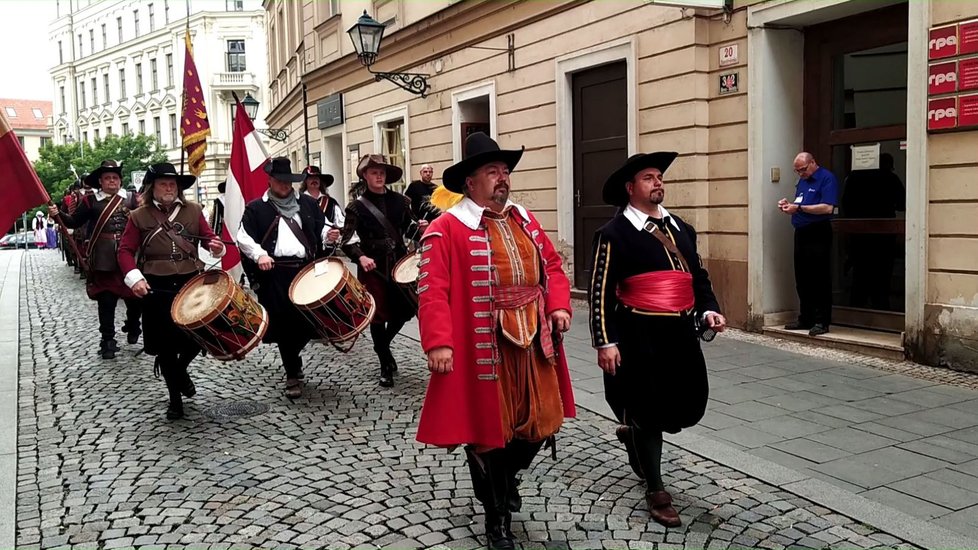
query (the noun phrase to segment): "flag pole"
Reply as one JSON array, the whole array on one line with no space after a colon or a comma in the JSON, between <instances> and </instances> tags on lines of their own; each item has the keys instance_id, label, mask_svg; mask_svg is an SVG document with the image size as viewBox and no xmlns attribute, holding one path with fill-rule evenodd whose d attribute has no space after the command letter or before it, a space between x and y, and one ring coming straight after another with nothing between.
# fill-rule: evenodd
<instances>
[{"instance_id":1,"label":"flag pole","mask_svg":"<svg viewBox=\"0 0 978 550\"><path fill-rule=\"evenodd\" d=\"M64 239L68 241L74 253L76 258L78 258L79 264L83 271L87 273L87 258L82 255L79 250L74 238ZM61 219L60 208L58 214L54 216L55 221L63 228L67 227L62 218ZM57 206L50 197L47 203L47 207Z\"/></svg>"}]
</instances>

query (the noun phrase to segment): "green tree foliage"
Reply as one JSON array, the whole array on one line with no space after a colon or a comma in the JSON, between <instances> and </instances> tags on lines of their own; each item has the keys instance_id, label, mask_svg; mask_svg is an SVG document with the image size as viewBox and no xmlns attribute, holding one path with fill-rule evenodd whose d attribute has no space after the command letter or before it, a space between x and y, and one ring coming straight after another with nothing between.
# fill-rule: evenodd
<instances>
[{"instance_id":1,"label":"green tree foliage","mask_svg":"<svg viewBox=\"0 0 978 550\"><path fill-rule=\"evenodd\" d=\"M140 134L122 136L110 135L95 141L94 146L88 143L59 145L47 144L40 151L40 157L34 164L35 170L53 200L58 201L63 197L66 191L76 180L71 168L73 165L78 175L82 177L94 170L104 160L111 159L121 163L123 167L123 187L130 185L131 172L145 170L148 165L167 161L165 153L161 151L154 137Z\"/></svg>"}]
</instances>

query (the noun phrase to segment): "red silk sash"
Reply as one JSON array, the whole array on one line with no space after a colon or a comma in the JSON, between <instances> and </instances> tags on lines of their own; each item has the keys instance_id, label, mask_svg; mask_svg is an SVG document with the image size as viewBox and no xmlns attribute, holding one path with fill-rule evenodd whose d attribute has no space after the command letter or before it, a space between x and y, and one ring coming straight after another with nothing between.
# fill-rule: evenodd
<instances>
[{"instance_id":1,"label":"red silk sash","mask_svg":"<svg viewBox=\"0 0 978 550\"><path fill-rule=\"evenodd\" d=\"M540 334L540 341L542 350L547 358L555 357L555 351L551 328L545 313L545 302L542 286L536 285L534 286L506 286L497 288L495 305L499 309L514 309L536 302L539 320L538 327Z\"/></svg>"},{"instance_id":2,"label":"red silk sash","mask_svg":"<svg viewBox=\"0 0 978 550\"><path fill-rule=\"evenodd\" d=\"M618 296L622 303L632 308L655 312L668 312L672 313L685 311L693 308L695 304L695 297L693 292L692 277L691 273L675 270L649 272L629 277L623 280L618 286Z\"/></svg>"}]
</instances>

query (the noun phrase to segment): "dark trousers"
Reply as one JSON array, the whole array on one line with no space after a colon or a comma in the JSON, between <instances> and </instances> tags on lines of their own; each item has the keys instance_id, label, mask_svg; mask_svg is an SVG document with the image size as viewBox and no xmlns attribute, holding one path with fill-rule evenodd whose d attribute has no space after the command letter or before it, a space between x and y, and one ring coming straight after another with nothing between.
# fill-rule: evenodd
<instances>
[{"instance_id":1,"label":"dark trousers","mask_svg":"<svg viewBox=\"0 0 978 550\"><path fill-rule=\"evenodd\" d=\"M303 366L301 352L311 339L304 331L296 331L292 333L285 332L280 337L278 343L279 350L288 380L298 378Z\"/></svg>"},{"instance_id":2,"label":"dark trousers","mask_svg":"<svg viewBox=\"0 0 978 550\"><path fill-rule=\"evenodd\" d=\"M96 298L98 310L99 326L99 331L103 339L107 340L114 339L116 330L115 323L115 313L119 298L118 296L109 292L102 292ZM140 325L141 305L139 299L134 298L124 300L126 305L126 327L138 329Z\"/></svg>"},{"instance_id":3,"label":"dark trousers","mask_svg":"<svg viewBox=\"0 0 978 550\"><path fill-rule=\"evenodd\" d=\"M374 323L370 323L370 331L373 342L373 349L382 363L382 367L393 360L393 355L390 346L394 338L399 332L406 322L403 320L395 320L393 321Z\"/></svg>"},{"instance_id":4,"label":"dark trousers","mask_svg":"<svg viewBox=\"0 0 978 550\"><path fill-rule=\"evenodd\" d=\"M833 233L829 221L815 223L796 229L794 237L794 263L796 287L800 303L799 323L805 326L820 324L828 326L831 322L832 299L831 258Z\"/></svg>"},{"instance_id":5,"label":"dark trousers","mask_svg":"<svg viewBox=\"0 0 978 550\"><path fill-rule=\"evenodd\" d=\"M166 384L171 404L182 406L182 400L181 391L191 386L191 380L187 369L193 358L200 353L196 350L183 350L179 351L171 349L157 355L156 361L160 372Z\"/></svg>"}]
</instances>

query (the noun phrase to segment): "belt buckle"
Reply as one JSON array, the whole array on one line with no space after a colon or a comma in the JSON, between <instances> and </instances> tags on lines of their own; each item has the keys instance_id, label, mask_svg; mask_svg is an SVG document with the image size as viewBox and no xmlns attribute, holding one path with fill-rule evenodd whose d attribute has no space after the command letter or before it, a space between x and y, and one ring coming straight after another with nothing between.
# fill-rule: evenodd
<instances>
[{"instance_id":1,"label":"belt buckle","mask_svg":"<svg viewBox=\"0 0 978 550\"><path fill-rule=\"evenodd\" d=\"M170 256L170 261L173 262L181 261L185 259L184 254L182 253L171 253Z\"/></svg>"}]
</instances>

